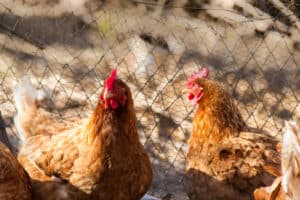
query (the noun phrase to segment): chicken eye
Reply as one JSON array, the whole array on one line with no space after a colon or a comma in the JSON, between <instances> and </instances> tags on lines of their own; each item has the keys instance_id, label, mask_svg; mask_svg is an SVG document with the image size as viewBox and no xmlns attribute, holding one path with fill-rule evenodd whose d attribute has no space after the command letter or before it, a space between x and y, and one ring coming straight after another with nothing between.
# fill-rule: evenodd
<instances>
[{"instance_id":1,"label":"chicken eye","mask_svg":"<svg viewBox=\"0 0 300 200\"><path fill-rule=\"evenodd\" d=\"M189 100L191 100L195 97L194 94L190 93L188 97Z\"/></svg>"}]
</instances>

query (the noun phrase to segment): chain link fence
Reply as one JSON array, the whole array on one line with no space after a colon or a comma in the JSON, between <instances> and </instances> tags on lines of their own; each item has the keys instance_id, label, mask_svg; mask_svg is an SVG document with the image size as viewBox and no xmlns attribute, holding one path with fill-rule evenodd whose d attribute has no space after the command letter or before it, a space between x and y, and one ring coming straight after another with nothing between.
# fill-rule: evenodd
<instances>
[{"instance_id":1,"label":"chain link fence","mask_svg":"<svg viewBox=\"0 0 300 200\"><path fill-rule=\"evenodd\" d=\"M194 108L182 93L187 77L201 66L208 66L211 71L211 78L222 82L235 99L248 125L266 130L280 139L283 120L300 117L300 99L300 39L299 4L295 1L270 0L266 1L219 0L203 1L176 1L164 0L140 2L136 1L120 1L80 0L76 1L64 0L0 0L0 108L11 140L17 145L13 120L15 109L12 96L12 89L22 76L29 75L36 86L46 94L42 105L50 111L66 119L75 117L79 118L88 117L96 103L103 81L114 67L118 68L118 76L127 82L133 93L140 137L151 158L154 172L154 179L150 193L160 198L170 193L173 199L187 199L183 189L184 165Z\"/></svg>"}]
</instances>

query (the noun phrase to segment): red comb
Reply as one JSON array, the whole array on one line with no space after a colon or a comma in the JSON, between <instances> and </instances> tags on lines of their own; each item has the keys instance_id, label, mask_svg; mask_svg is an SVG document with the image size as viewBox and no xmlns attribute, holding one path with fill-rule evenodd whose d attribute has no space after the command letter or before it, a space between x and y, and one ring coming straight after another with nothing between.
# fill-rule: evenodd
<instances>
[{"instance_id":1,"label":"red comb","mask_svg":"<svg viewBox=\"0 0 300 200\"><path fill-rule=\"evenodd\" d=\"M107 90L111 90L113 86L113 84L116 78L117 71L116 67L111 73L109 77L105 80L105 83Z\"/></svg>"},{"instance_id":2,"label":"red comb","mask_svg":"<svg viewBox=\"0 0 300 200\"><path fill-rule=\"evenodd\" d=\"M197 72L192 75L193 78L207 78L209 74L209 70L206 66L205 68L201 69Z\"/></svg>"},{"instance_id":3,"label":"red comb","mask_svg":"<svg viewBox=\"0 0 300 200\"><path fill-rule=\"evenodd\" d=\"M202 69L201 69L197 72L196 72L190 76L187 82L187 88L192 88L194 85L194 81L198 79L199 78L207 78L209 74L209 72L208 68L204 68Z\"/></svg>"}]
</instances>

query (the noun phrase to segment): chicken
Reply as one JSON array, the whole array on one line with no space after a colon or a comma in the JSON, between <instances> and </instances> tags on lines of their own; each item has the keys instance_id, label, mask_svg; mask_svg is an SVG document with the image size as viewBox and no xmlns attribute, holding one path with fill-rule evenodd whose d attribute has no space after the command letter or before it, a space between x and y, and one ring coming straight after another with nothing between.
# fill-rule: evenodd
<instances>
[{"instance_id":1,"label":"chicken","mask_svg":"<svg viewBox=\"0 0 300 200\"><path fill-rule=\"evenodd\" d=\"M90 199L88 194L84 193L74 186L66 182L54 178L53 180L49 181L40 181L32 179L31 181L32 187L32 198L35 200L86 200Z\"/></svg>"},{"instance_id":2,"label":"chicken","mask_svg":"<svg viewBox=\"0 0 300 200\"><path fill-rule=\"evenodd\" d=\"M254 199L257 200L284 200L283 192L282 190L281 183L282 179L283 178L279 177L275 179L271 186L263 187L259 188L254 191Z\"/></svg>"},{"instance_id":3,"label":"chicken","mask_svg":"<svg viewBox=\"0 0 300 200\"><path fill-rule=\"evenodd\" d=\"M3 119L1 111L0 112L0 142L1 142L12 152L13 152L13 148L9 141L8 137L6 132L4 119Z\"/></svg>"},{"instance_id":4,"label":"chicken","mask_svg":"<svg viewBox=\"0 0 300 200\"><path fill-rule=\"evenodd\" d=\"M253 199L253 191L260 186L268 185L273 181L275 177L266 171L280 171L280 156L276 149L276 145L277 141L270 136L266 134L250 132L250 128L248 128L235 104L233 98L225 90L221 84L207 79L209 72L207 68L203 68L191 76L187 83L188 98L194 105L198 105L198 108L193 119L191 136L189 140L189 147L187 155L185 187L190 200L200 199L217 200L217 199L244 200Z\"/></svg>"},{"instance_id":5,"label":"chicken","mask_svg":"<svg viewBox=\"0 0 300 200\"><path fill-rule=\"evenodd\" d=\"M139 139L136 126L137 121L134 109L133 101L129 87L121 80L116 78L116 68L107 79L99 97L99 102L87 122L80 126L69 127L64 129L59 125L56 133L49 123L49 132L44 122L40 119L35 118L47 116L41 109L36 102L36 95L32 85L29 81L22 82L16 87L15 94L15 101L17 109L17 115L15 119L16 126L22 140L22 144L18 156L20 162L28 172L31 178L40 182L50 182L54 179L59 179L68 183L88 195L88 199L123 200L136 200L141 198L150 187L152 180L152 170L149 158ZM41 122L46 127L41 127L37 122ZM54 121L50 118L49 122Z\"/></svg>"},{"instance_id":6,"label":"chicken","mask_svg":"<svg viewBox=\"0 0 300 200\"><path fill-rule=\"evenodd\" d=\"M33 180L31 180L27 173L14 156L8 148L12 149L11 145L4 127L0 127L0 169L5 169L2 171L0 171L0 200L11 200L9 199L17 200L25 200L30 199L41 200L39 199L48 200L54 200L61 199L59 200L80 199L87 199L87 196L83 192L76 190L76 188L70 184L59 181L54 181L44 182ZM0 112L0 124L3 125L4 123Z\"/></svg>"},{"instance_id":7,"label":"chicken","mask_svg":"<svg viewBox=\"0 0 300 200\"><path fill-rule=\"evenodd\" d=\"M1 142L0 143L0 199L3 200L30 200L32 199L30 179L28 175L25 171L23 167L19 164L17 160L7 147Z\"/></svg>"},{"instance_id":8,"label":"chicken","mask_svg":"<svg viewBox=\"0 0 300 200\"><path fill-rule=\"evenodd\" d=\"M256 190L254 194L256 200L299 200L300 198L300 137L300 122L290 121L292 122L286 122L285 124L282 141L281 150L282 154L281 158L282 168L282 176L278 177L272 184L271 186L267 187L262 187Z\"/></svg>"},{"instance_id":9,"label":"chicken","mask_svg":"<svg viewBox=\"0 0 300 200\"><path fill-rule=\"evenodd\" d=\"M292 200L296 200L300 199L300 122L286 122L282 143L282 155L281 159L282 165L282 188L285 195L288 199Z\"/></svg>"},{"instance_id":10,"label":"chicken","mask_svg":"<svg viewBox=\"0 0 300 200\"><path fill-rule=\"evenodd\" d=\"M12 153L12 147L8 139L5 128L4 123L1 112L0 113L0 200L30 200L32 199L30 179L28 175Z\"/></svg>"}]
</instances>

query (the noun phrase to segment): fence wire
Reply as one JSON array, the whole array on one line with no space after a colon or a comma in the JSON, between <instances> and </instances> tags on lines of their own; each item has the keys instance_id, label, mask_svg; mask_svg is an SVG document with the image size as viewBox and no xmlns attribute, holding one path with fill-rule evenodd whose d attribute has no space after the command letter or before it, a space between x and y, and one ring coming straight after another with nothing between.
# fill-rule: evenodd
<instances>
[{"instance_id":1,"label":"fence wire","mask_svg":"<svg viewBox=\"0 0 300 200\"><path fill-rule=\"evenodd\" d=\"M187 143L191 129L194 108L182 93L187 77L201 66L208 66L211 71L211 78L221 82L233 96L248 125L268 131L280 139L283 120L298 118L300 114L299 100L300 96L300 27L299 16L300 7L297 2L284 0L252 1L224 1L220 0L204 1L170 1L166 0L152 1L120 1L80 0L76 1L62 0L0 0L0 108L11 140L17 145L13 117L16 111L12 96L12 89L23 75L29 75L34 83L45 94L42 106L63 118L88 117L97 102L100 89L103 85L103 81L114 67L118 68L119 77L127 82L133 93L140 137L151 158L154 172L154 179L150 192L160 198L171 193L173 199L187 199L183 189L183 178Z\"/></svg>"}]
</instances>

